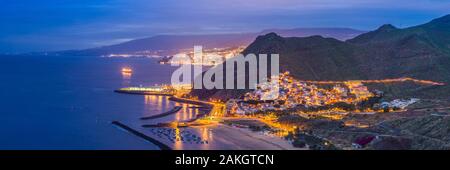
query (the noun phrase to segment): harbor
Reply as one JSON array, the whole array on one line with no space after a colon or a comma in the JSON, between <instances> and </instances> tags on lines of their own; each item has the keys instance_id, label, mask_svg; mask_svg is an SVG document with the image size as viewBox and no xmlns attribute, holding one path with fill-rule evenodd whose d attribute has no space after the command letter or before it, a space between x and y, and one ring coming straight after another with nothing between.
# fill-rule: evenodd
<instances>
[{"instance_id":1,"label":"harbor","mask_svg":"<svg viewBox=\"0 0 450 170\"><path fill-rule=\"evenodd\" d=\"M153 143L161 148L179 150L192 149L197 150L210 149L225 150L248 149L263 149L274 150L297 149L288 141L278 136L272 135L268 135L263 132L255 132L246 127L242 127L224 123L220 118L224 113L225 108L223 104L216 102L204 101L172 95L166 97L166 100L175 103L175 107L163 113L149 116L145 116L137 119L148 121L155 120L155 123L143 123L139 126L134 124L127 126L119 122L113 123L117 126L119 126L135 136ZM174 120L168 121L162 121L158 119L178 114L180 110L189 110L197 112L193 118L182 120L178 120L176 115ZM154 95L157 99L159 95Z\"/></svg>"}]
</instances>

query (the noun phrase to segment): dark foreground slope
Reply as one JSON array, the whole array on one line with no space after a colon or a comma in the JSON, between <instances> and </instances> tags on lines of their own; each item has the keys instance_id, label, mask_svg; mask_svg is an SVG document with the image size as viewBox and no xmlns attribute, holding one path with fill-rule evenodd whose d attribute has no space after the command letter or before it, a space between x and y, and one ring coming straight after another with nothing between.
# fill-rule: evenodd
<instances>
[{"instance_id":1,"label":"dark foreground slope","mask_svg":"<svg viewBox=\"0 0 450 170\"><path fill-rule=\"evenodd\" d=\"M272 33L257 37L255 41L244 50L243 54L280 54L280 69L290 71L293 76L302 80L343 80L366 79L379 79L407 77L450 83L450 14L425 24L403 29L397 28L391 25L383 25L378 29L345 41L317 36L301 38L295 37L285 38ZM442 87L401 89L408 92L401 94L408 96L423 96L427 98L446 98L450 93L450 89L447 85ZM230 97L229 91L236 97L243 93L232 91L215 90L213 91L201 90L193 92L203 98L215 97L225 99Z\"/></svg>"}]
</instances>

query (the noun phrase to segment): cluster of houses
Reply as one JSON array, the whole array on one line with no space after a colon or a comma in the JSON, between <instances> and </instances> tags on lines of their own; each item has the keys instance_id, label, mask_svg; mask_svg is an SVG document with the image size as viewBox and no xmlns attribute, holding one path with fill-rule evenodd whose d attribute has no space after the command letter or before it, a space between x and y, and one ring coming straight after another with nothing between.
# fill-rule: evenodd
<instances>
[{"instance_id":1,"label":"cluster of houses","mask_svg":"<svg viewBox=\"0 0 450 170\"><path fill-rule=\"evenodd\" d=\"M416 98L412 98L407 100L401 99L396 99L392 101L388 102L382 102L378 105L374 106L376 107L380 108L378 109L389 110L402 110L406 109L406 107L419 101L420 100Z\"/></svg>"},{"instance_id":2,"label":"cluster of houses","mask_svg":"<svg viewBox=\"0 0 450 170\"><path fill-rule=\"evenodd\" d=\"M281 74L280 75L278 81L275 86L273 83L267 83L259 84L255 90L246 94L242 100L230 100L228 104L232 112L241 114L246 113L253 113L258 111L273 110L284 110L294 108L299 106L306 107L316 107L330 105L340 103L354 104L366 100L375 95L366 88L361 82L353 81L341 84L337 84L330 88L321 88L311 83L302 82L295 79L286 72Z\"/></svg>"},{"instance_id":3,"label":"cluster of houses","mask_svg":"<svg viewBox=\"0 0 450 170\"><path fill-rule=\"evenodd\" d=\"M186 49L180 50L180 52L172 56L166 56L162 58L159 62L161 64L190 64L199 65L212 66L217 65L222 63L220 62L216 62L216 58L219 57L224 61L228 59L236 56L240 54L245 48L245 46L237 46L239 47L220 48L202 49L202 57L200 61L200 58L194 59L194 57L196 53L193 49Z\"/></svg>"},{"instance_id":4,"label":"cluster of houses","mask_svg":"<svg viewBox=\"0 0 450 170\"><path fill-rule=\"evenodd\" d=\"M296 108L306 108L306 110L311 110L324 111L323 109L332 111L338 108L349 111L366 110L372 111L383 110L403 110L408 106L420 100L415 98L407 100L397 99L390 102L379 102L384 93L377 90L371 91L359 81L348 81L341 83L337 83L327 87L320 87L316 84L297 80L290 76L288 72L280 74L280 75L277 83L270 82L259 84L255 90L246 94L242 99L229 100L227 104L227 109L229 113L246 114L264 111L279 111ZM320 108L320 110L314 109L315 108Z\"/></svg>"}]
</instances>

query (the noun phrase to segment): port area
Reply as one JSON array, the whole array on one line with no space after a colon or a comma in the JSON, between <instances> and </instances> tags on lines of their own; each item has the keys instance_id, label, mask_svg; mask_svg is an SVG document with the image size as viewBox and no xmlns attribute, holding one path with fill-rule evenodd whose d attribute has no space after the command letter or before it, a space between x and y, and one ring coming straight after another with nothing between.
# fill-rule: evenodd
<instances>
[{"instance_id":1,"label":"port area","mask_svg":"<svg viewBox=\"0 0 450 170\"><path fill-rule=\"evenodd\" d=\"M273 135L268 135L262 131L249 128L245 126L238 126L242 123L240 118L225 118L223 115L225 111L225 104L217 102L204 101L195 99L172 96L168 99L174 102L191 104L209 111L205 114L199 115L194 119L180 122L176 121L154 124L146 124L144 121L141 126L118 122L112 123L119 127L138 137L157 145L160 149L165 150L173 149L176 150L192 149L199 150L228 150L251 149L284 150L303 149L305 148L295 148L290 142L279 136ZM243 124L247 124L251 127L258 127L262 126L266 127L266 124L258 122L260 120L249 120ZM176 112L177 108L167 112L159 115L171 114Z\"/></svg>"},{"instance_id":2,"label":"port area","mask_svg":"<svg viewBox=\"0 0 450 170\"><path fill-rule=\"evenodd\" d=\"M177 97L173 96L168 99L175 102L197 105L210 110L207 114L198 116L193 120L181 122L176 121L164 123L159 123L155 125L145 124L140 127L146 135L175 150L183 150L187 149L198 150L233 150L248 149L252 150L256 149L277 150L297 150L306 148L295 148L292 144L281 136L273 134L269 134L263 129L269 125L257 119L244 119L237 117L224 117L225 105L222 103L205 101L193 99Z\"/></svg>"}]
</instances>

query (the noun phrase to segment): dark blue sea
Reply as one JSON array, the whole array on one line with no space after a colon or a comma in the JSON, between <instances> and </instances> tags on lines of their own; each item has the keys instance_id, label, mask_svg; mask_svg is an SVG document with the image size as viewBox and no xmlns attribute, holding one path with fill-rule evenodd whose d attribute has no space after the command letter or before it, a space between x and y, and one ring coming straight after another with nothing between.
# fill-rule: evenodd
<instances>
[{"instance_id":1,"label":"dark blue sea","mask_svg":"<svg viewBox=\"0 0 450 170\"><path fill-rule=\"evenodd\" d=\"M126 86L150 86L156 84L169 83L172 71L177 68L171 66L158 64L157 59L139 58L105 58L90 56L0 56L0 149L92 149L96 150L111 149L157 149L156 146L132 135L112 125L111 121L117 120L136 127L144 124L150 124L156 122L141 122L140 117L164 112L179 104L167 101L167 97L157 96L150 96L130 95L114 93L115 89ZM185 109L174 115L154 121L163 122L178 119L188 119L194 117L194 111ZM124 67L129 67L133 69L133 75L123 75L120 69Z\"/></svg>"}]
</instances>

